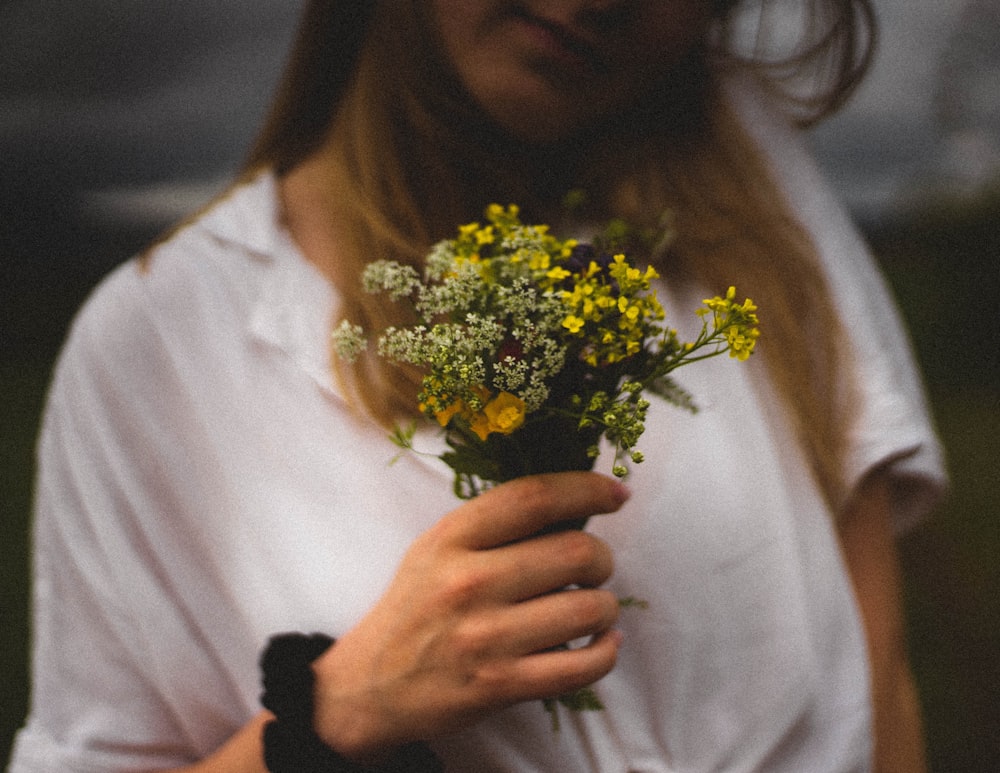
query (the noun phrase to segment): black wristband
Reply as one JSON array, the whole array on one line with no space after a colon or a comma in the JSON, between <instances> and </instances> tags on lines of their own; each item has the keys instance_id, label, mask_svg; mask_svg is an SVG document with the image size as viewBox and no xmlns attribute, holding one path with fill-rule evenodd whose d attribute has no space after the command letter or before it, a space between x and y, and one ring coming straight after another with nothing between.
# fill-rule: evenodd
<instances>
[{"instance_id":1,"label":"black wristband","mask_svg":"<svg viewBox=\"0 0 1000 773\"><path fill-rule=\"evenodd\" d=\"M363 766L343 757L320 740L313 727L314 701L313 693L315 677L310 664L336 642L332 638L322 634L305 635L290 633L273 637L261 657L263 692L261 698L262 705L276 716L264 726L263 740L265 765L271 773L361 773L365 771L383 773L439 773L444 766L425 743L414 743L397 750L390 760L374 768Z\"/></svg>"}]
</instances>

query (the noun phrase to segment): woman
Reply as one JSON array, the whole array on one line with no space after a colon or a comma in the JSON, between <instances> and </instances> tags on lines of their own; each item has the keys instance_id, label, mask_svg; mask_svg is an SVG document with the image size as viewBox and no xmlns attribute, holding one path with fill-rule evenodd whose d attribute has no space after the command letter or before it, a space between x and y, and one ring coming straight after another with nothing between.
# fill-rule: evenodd
<instances>
[{"instance_id":1,"label":"woman","mask_svg":"<svg viewBox=\"0 0 1000 773\"><path fill-rule=\"evenodd\" d=\"M77 320L59 366L43 428L37 514L35 694L11 770L263 771L380 769L561 770L920 771L923 765L919 711L904 649L894 531L922 517L943 485L939 452L898 322L870 260L803 153L787 116L813 120L839 103L865 68L872 12L862 0L808 3L811 36L792 67L834 74L808 98L782 98L774 73L731 52L738 3L691 0L381 0L376 3L310 2L282 91L241 184L197 219L106 281ZM680 323L701 298L735 282L761 305L764 324L760 356L743 369L708 361L680 378L703 408L695 417L654 402L643 441L648 461L623 485L595 472L518 479L459 506L442 464L411 454L398 460L384 428L414 412L415 378L377 362L331 366L328 332L339 317L377 328L397 321L395 308L359 291L360 267L381 256L418 264L428 248L494 201L520 203L526 219L577 230L616 215L644 227L672 211L677 238L659 264L667 313ZM595 683L606 710L566 715L554 734L537 700ZM260 710L257 663L269 637L284 631L321 631L336 639L291 639L269 649L268 712ZM567 220L562 204L567 191L583 188L588 204ZM617 596L647 598L650 609L618 614ZM541 530L592 515L587 532Z\"/></svg>"}]
</instances>

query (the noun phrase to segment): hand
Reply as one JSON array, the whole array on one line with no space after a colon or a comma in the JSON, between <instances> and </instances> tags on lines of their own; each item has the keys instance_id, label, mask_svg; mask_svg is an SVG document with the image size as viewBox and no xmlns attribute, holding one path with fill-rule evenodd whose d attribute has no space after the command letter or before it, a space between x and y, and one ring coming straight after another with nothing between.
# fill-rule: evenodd
<instances>
[{"instance_id":1,"label":"hand","mask_svg":"<svg viewBox=\"0 0 1000 773\"><path fill-rule=\"evenodd\" d=\"M537 535L548 526L617 510L628 496L619 482L593 473L563 473L523 478L498 486L446 515L412 544L386 593L364 619L316 662L315 728L322 739L343 754L360 760L413 740L428 739L471 724L492 711L522 701L555 696L592 683L608 673L615 663L620 637L612 630L619 610L614 594L596 588L611 576L613 561L607 545L589 533L573 530ZM571 650L551 649L585 635L594 637L588 645Z\"/></svg>"}]
</instances>

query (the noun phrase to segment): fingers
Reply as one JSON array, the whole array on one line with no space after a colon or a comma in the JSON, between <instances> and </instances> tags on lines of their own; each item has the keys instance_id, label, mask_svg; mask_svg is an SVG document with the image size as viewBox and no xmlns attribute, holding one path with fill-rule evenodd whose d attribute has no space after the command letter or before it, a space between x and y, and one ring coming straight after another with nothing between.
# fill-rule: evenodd
<instances>
[{"instance_id":1,"label":"fingers","mask_svg":"<svg viewBox=\"0 0 1000 773\"><path fill-rule=\"evenodd\" d=\"M565 590L513 607L501 608L465 618L455 629L449 650L456 662L477 665L493 662L505 662L565 645L569 642L608 631L617 621L619 612L617 598L607 590Z\"/></svg>"},{"instance_id":2,"label":"fingers","mask_svg":"<svg viewBox=\"0 0 1000 773\"><path fill-rule=\"evenodd\" d=\"M629 497L628 490L617 480L593 473L578 472L524 477L501 485L481 495L442 519L438 525L454 542L470 549L488 549L526 538L552 525L618 510Z\"/></svg>"},{"instance_id":3,"label":"fingers","mask_svg":"<svg viewBox=\"0 0 1000 773\"><path fill-rule=\"evenodd\" d=\"M503 695L504 700L509 703L554 697L593 684L608 674L616 663L622 640L621 633L614 628L596 636L588 645L571 649L544 651L520 658L508 664L494 690Z\"/></svg>"},{"instance_id":4,"label":"fingers","mask_svg":"<svg viewBox=\"0 0 1000 773\"><path fill-rule=\"evenodd\" d=\"M615 664L621 636L611 629L618 617L618 602L612 593L600 590L573 590L553 594L518 605L517 611L509 610L465 621L452 640L449 651L454 660L454 671L466 674L463 684L468 685L473 695L496 706L529 699L548 697L588 685L607 674ZM588 644L568 650L563 645L587 637L594 637Z\"/></svg>"},{"instance_id":5,"label":"fingers","mask_svg":"<svg viewBox=\"0 0 1000 773\"><path fill-rule=\"evenodd\" d=\"M522 604L515 614L498 615L494 621L495 641L504 643L518 655L530 655L552 649L581 638L605 633L613 627L618 620L619 608L617 599L611 591L582 589L559 592Z\"/></svg>"},{"instance_id":6,"label":"fingers","mask_svg":"<svg viewBox=\"0 0 1000 773\"><path fill-rule=\"evenodd\" d=\"M627 490L616 480L592 473L564 473L524 478L503 484L454 510L417 539L404 558L394 580L373 609L340 640L324 663L321 695L325 726L348 736L346 748L361 749L447 732L489 711L517 701L560 694L596 681L614 666L619 639L609 631L617 619L618 604L612 593L596 588L610 577L614 565L609 547L594 535L576 530L539 534L550 526L617 510L628 498ZM570 651L550 651L557 646L590 636L590 644Z\"/></svg>"},{"instance_id":7,"label":"fingers","mask_svg":"<svg viewBox=\"0 0 1000 773\"><path fill-rule=\"evenodd\" d=\"M521 602L544 596L571 586L593 588L602 585L611 577L614 567L612 552L607 544L597 537L584 531L570 530L528 539L487 550L454 550L450 561L420 567L425 580L414 580L405 587L410 591L419 582L432 581L426 592L426 598L437 598L438 615L467 614L476 610L515 607Z\"/></svg>"},{"instance_id":8,"label":"fingers","mask_svg":"<svg viewBox=\"0 0 1000 773\"><path fill-rule=\"evenodd\" d=\"M613 554L606 543L587 532L572 530L514 543L489 551L481 551L473 555L483 572L490 575L489 587L485 590L494 600L512 602L522 601L573 585L588 587L599 587L611 577L614 567Z\"/></svg>"}]
</instances>

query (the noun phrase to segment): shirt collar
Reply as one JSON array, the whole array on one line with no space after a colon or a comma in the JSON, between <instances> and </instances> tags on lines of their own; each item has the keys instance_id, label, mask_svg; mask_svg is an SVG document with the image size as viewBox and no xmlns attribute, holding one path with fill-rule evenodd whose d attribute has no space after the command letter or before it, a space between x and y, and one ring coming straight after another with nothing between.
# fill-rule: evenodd
<instances>
[{"instance_id":1,"label":"shirt collar","mask_svg":"<svg viewBox=\"0 0 1000 773\"><path fill-rule=\"evenodd\" d=\"M242 248L259 257L268 258L272 256L283 232L280 200L278 195L276 178L269 169L246 181L234 184L201 219L201 226L217 240Z\"/></svg>"},{"instance_id":2,"label":"shirt collar","mask_svg":"<svg viewBox=\"0 0 1000 773\"><path fill-rule=\"evenodd\" d=\"M257 261L262 270L257 273L256 290L248 318L248 332L253 340L280 353L317 383L328 394L342 400L343 394L332 374L330 335L337 306L335 289L326 277L303 256L283 224L277 181L272 171L266 170L247 181L234 185L201 220L201 225L210 236L247 254Z\"/></svg>"}]
</instances>

